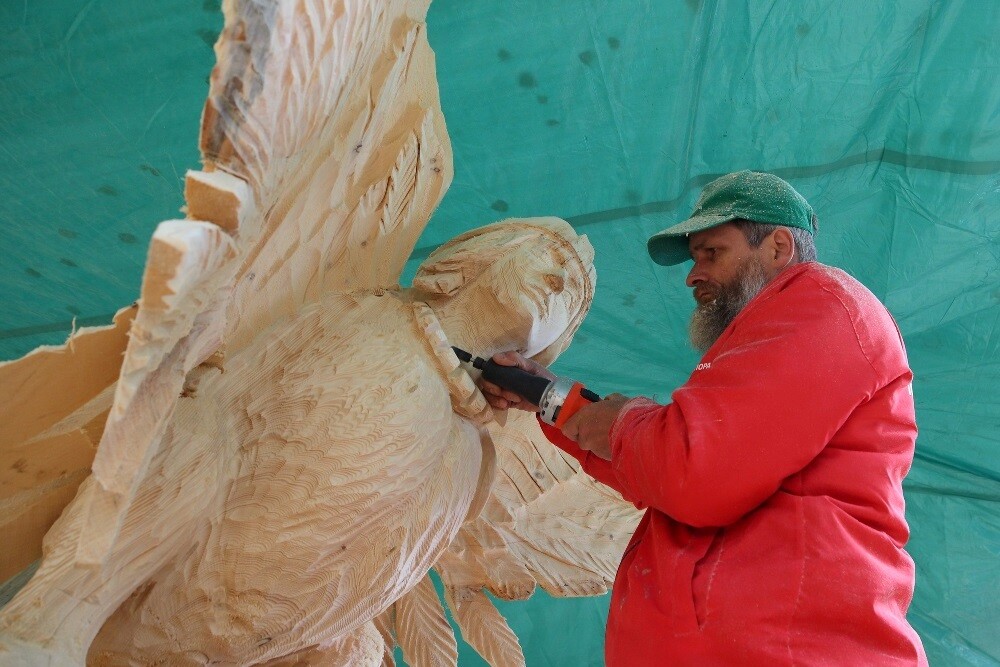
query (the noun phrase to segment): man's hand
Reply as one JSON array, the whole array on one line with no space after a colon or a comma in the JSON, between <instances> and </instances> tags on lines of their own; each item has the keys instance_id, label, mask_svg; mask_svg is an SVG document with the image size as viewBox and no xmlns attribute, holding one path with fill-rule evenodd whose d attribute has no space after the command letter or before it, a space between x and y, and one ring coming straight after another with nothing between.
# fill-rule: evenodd
<instances>
[{"instance_id":1,"label":"man's hand","mask_svg":"<svg viewBox=\"0 0 1000 667\"><path fill-rule=\"evenodd\" d=\"M503 410L514 408L535 412L539 412L539 407L525 400L517 394L502 389L496 385L480 378L478 385L489 403L494 409ZM492 359L496 364L507 366L515 366L532 374L554 380L556 376L544 366L516 352L511 351L495 354Z\"/></svg>"},{"instance_id":2,"label":"man's hand","mask_svg":"<svg viewBox=\"0 0 1000 667\"><path fill-rule=\"evenodd\" d=\"M584 406L569 419L562 428L562 433L571 440L575 441L580 448L606 460L611 460L610 431L621 409L631 399L621 394L612 394L598 402Z\"/></svg>"}]
</instances>

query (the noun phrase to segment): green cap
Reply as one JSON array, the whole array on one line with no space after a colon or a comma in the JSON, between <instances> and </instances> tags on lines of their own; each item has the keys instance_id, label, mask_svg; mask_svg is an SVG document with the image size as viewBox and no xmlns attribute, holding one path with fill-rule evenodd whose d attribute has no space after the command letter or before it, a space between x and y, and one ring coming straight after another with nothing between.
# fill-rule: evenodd
<instances>
[{"instance_id":1,"label":"green cap","mask_svg":"<svg viewBox=\"0 0 1000 667\"><path fill-rule=\"evenodd\" d=\"M814 213L811 206L790 184L773 174L745 170L722 176L705 186L690 217L685 221L667 228L651 237L647 244L649 254L656 263L663 265L674 265L690 259L687 235L739 219L743 219L759 223L801 228L813 234Z\"/></svg>"}]
</instances>

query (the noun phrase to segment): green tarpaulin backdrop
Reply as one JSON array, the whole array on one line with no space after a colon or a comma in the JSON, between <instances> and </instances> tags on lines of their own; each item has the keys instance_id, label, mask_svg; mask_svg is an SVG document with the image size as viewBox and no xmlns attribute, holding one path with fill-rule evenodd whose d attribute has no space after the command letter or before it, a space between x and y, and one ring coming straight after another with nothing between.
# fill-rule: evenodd
<instances>
[{"instance_id":1,"label":"green tarpaulin backdrop","mask_svg":"<svg viewBox=\"0 0 1000 667\"><path fill-rule=\"evenodd\" d=\"M935 665L1000 665L1000 83L1000 3L989 0L819 0L775 1L435 0L428 17L430 43L436 52L442 103L454 149L455 181L419 243L415 259L460 231L505 217L559 214L589 236L597 252L598 288L593 310L557 368L602 392L643 393L665 401L698 360L686 342L686 324L694 303L683 283L686 267L658 268L645 256L645 238L688 213L701 186L719 174L746 167L773 171L791 181L813 204L820 217L819 259L849 271L880 297L900 323L916 376L914 387L920 433L914 466L905 486L918 584L910 615ZM0 9L0 359L16 358L39 344L63 342L72 325L106 324L114 310L136 299L148 240L157 222L180 215L183 172L198 167L197 132L221 17L217 0L48 0L44 3L7 0ZM608 598L557 601L540 593L527 603L500 604L523 644L529 665L600 665ZM482 664L469 647L462 646L460 665Z\"/></svg>"}]
</instances>

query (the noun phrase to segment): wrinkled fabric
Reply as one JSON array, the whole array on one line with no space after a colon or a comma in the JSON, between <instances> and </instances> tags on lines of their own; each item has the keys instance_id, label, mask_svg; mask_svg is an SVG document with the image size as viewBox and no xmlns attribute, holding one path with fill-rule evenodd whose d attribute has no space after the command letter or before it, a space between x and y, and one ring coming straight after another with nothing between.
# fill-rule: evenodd
<instances>
[{"instance_id":1,"label":"wrinkled fabric","mask_svg":"<svg viewBox=\"0 0 1000 667\"><path fill-rule=\"evenodd\" d=\"M609 463L581 450L551 427L544 428L550 440L577 458L587 471L647 511L624 554L613 589L605 649L608 666L656 664L685 665L927 665L923 646L905 617L914 589L914 565L904 548L908 535L901 484L912 462L916 433L910 371L900 335L889 313L868 290L841 270L807 262L782 272L737 316L665 407L643 399L625 405L611 431L612 458Z\"/></svg>"}]
</instances>

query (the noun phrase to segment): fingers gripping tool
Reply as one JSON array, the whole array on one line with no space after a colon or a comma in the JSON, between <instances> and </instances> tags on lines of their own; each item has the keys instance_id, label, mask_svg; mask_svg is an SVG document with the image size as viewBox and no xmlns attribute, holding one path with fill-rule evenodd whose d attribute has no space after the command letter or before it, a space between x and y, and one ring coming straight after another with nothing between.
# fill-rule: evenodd
<instances>
[{"instance_id":1,"label":"fingers gripping tool","mask_svg":"<svg viewBox=\"0 0 1000 667\"><path fill-rule=\"evenodd\" d=\"M474 358L470 353L453 346L456 355L461 361L469 363L475 368L481 370L483 379L517 395L540 408L540 418L548 424L561 428L569 418L585 405L601 400L599 395L583 386L583 384L568 378L558 377L553 380L530 373L518 367L498 364L491 359Z\"/></svg>"}]
</instances>

